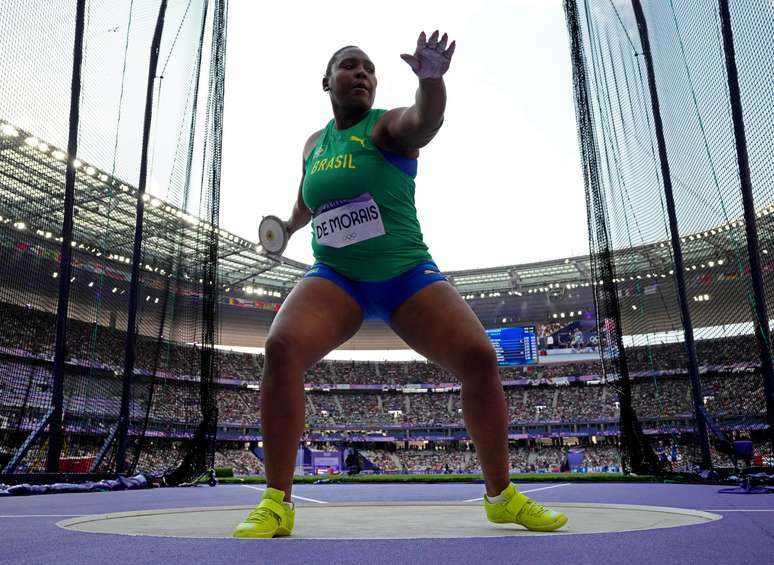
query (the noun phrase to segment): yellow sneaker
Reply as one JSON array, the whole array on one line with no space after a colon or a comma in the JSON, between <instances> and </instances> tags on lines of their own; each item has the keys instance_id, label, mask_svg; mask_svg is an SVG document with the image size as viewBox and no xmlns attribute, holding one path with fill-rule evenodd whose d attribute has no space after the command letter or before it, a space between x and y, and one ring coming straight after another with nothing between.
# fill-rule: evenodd
<instances>
[{"instance_id":1,"label":"yellow sneaker","mask_svg":"<svg viewBox=\"0 0 774 565\"><path fill-rule=\"evenodd\" d=\"M499 494L505 498L504 502L492 503L484 496L484 506L489 521L495 523L514 523L522 525L532 531L553 531L565 525L568 519L564 514L548 509L544 507L518 491L512 483Z\"/></svg>"},{"instance_id":2,"label":"yellow sneaker","mask_svg":"<svg viewBox=\"0 0 774 565\"><path fill-rule=\"evenodd\" d=\"M239 524L233 533L234 538L271 538L277 536L290 536L294 525L295 512L293 506L283 504L284 492L277 489L267 488L263 495L260 503L248 516L243 522Z\"/></svg>"}]
</instances>

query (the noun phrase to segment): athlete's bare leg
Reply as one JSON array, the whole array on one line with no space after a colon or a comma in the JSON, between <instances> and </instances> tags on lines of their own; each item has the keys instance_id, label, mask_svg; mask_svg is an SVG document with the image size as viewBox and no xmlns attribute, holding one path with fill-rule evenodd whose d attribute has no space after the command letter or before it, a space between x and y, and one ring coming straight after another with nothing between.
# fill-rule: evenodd
<instances>
[{"instance_id":1,"label":"athlete's bare leg","mask_svg":"<svg viewBox=\"0 0 774 565\"><path fill-rule=\"evenodd\" d=\"M286 501L290 502L293 476L298 445L304 429L305 409L303 378L305 371L327 354L354 335L362 324L363 314L358 302L333 282L319 277L309 277L301 280L284 302L272 324L265 345L266 355L261 387L261 425L264 447L264 458L267 486L284 491Z\"/></svg>"},{"instance_id":2,"label":"athlete's bare leg","mask_svg":"<svg viewBox=\"0 0 774 565\"><path fill-rule=\"evenodd\" d=\"M462 382L462 399L465 424L474 442L489 496L499 495L509 484L509 466L507 431L508 422L507 405L500 378L496 355L483 327L471 309L449 283L441 281L423 288L401 305L393 314L391 326L414 350L455 374Z\"/></svg>"}]
</instances>

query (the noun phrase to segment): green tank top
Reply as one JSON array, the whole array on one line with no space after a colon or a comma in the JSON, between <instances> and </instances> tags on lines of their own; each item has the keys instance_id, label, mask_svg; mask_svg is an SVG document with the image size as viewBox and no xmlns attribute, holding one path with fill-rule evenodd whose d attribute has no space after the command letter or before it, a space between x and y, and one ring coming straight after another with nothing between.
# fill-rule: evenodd
<instances>
[{"instance_id":1,"label":"green tank top","mask_svg":"<svg viewBox=\"0 0 774 565\"><path fill-rule=\"evenodd\" d=\"M379 281L395 277L422 261L432 260L422 236L415 207L415 179L389 161L373 143L371 137L373 126L386 110L371 109L360 122L345 130L337 130L333 119L327 124L306 163L302 194L305 203L312 213L312 245L315 259L351 279L359 281Z\"/></svg>"}]
</instances>

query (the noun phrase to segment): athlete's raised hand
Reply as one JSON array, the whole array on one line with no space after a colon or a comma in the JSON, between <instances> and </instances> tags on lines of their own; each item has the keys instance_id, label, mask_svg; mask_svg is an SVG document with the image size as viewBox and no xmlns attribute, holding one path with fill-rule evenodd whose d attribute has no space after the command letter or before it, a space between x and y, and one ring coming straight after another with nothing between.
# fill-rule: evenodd
<instances>
[{"instance_id":1,"label":"athlete's raised hand","mask_svg":"<svg viewBox=\"0 0 774 565\"><path fill-rule=\"evenodd\" d=\"M421 32L418 39L416 49L413 55L401 54L401 58L409 64L416 75L421 79L431 78L429 79L440 78L449 68L451 59L455 49L456 44L453 40L447 49L447 42L448 38L446 32L438 41L439 31L435 30L428 40L424 31Z\"/></svg>"}]
</instances>

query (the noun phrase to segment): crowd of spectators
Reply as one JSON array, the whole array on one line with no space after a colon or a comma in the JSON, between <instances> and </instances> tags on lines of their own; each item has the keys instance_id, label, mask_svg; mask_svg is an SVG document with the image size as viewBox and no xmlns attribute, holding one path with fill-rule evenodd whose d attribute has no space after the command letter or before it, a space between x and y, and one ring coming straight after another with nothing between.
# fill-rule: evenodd
<instances>
[{"instance_id":1,"label":"crowd of spectators","mask_svg":"<svg viewBox=\"0 0 774 565\"><path fill-rule=\"evenodd\" d=\"M464 422L460 392L439 393L331 392L307 392L307 424L311 427L323 427L327 424L343 426L378 425L421 426L425 427L459 425ZM617 419L619 415L619 396L615 383L590 385L554 386L548 385L507 387L506 392L510 422L516 424L585 422ZM705 375L702 379L705 408L716 416L737 416L756 418L765 414L765 397L763 393L763 379L759 373L734 373L728 374ZM690 385L685 376L635 380L631 385L633 407L640 418L652 419L678 417L691 417L693 408Z\"/></svg>"},{"instance_id":2,"label":"crowd of spectators","mask_svg":"<svg viewBox=\"0 0 774 565\"><path fill-rule=\"evenodd\" d=\"M464 423L460 391L407 393L376 391L308 391L306 395L306 425L312 429L324 429L328 426L349 426L355 429L382 425L408 427L460 426ZM511 424L528 424L544 422L573 423L618 419L619 414L619 395L616 383L590 384L509 386L505 390ZM135 384L130 405L131 418L144 419L147 411L151 422L188 422L198 420L201 410L198 384L189 382L160 379ZM766 411L762 376L756 372L703 374L702 384L704 406L714 417L737 416L759 419ZM15 362L0 365L0 414L7 413L12 420L15 412L44 414L51 402L53 377L49 368ZM632 405L639 419L690 418L693 413L693 404L689 380L684 376L664 376L656 378L634 379L631 384ZM120 412L122 388L119 377L68 374L65 381L65 408L67 413L95 417L116 417ZM232 428L254 428L260 426L260 392L255 388L222 385L215 388L220 425Z\"/></svg>"},{"instance_id":3,"label":"crowd of spectators","mask_svg":"<svg viewBox=\"0 0 774 565\"><path fill-rule=\"evenodd\" d=\"M184 455L184 445L177 441L165 441L161 442L150 442L142 447L135 471L157 476L172 470L181 462ZM222 446L215 450L215 468L231 468L236 475L255 475L264 473L264 463L251 451L244 449L229 448ZM61 460L67 463L77 459L86 459L88 466L95 460L102 446L92 438L84 436L72 436L68 434L65 439L62 451ZM22 469L28 472L41 472L45 471L46 452L44 448L30 450L22 462ZM127 461L131 463L134 459L137 444L131 444L127 452Z\"/></svg>"},{"instance_id":4,"label":"crowd of spectators","mask_svg":"<svg viewBox=\"0 0 774 565\"><path fill-rule=\"evenodd\" d=\"M396 450L376 449L364 450L360 452L373 463L379 471L386 473L477 473L481 471L479 462L475 451L460 449L437 449L400 449ZM514 473L533 472L555 472L566 468L566 462L568 447L552 446L512 447L509 450L510 471ZM621 467L621 457L619 448L610 446L588 446L583 448L584 456L580 466L595 469Z\"/></svg>"},{"instance_id":5,"label":"crowd of spectators","mask_svg":"<svg viewBox=\"0 0 774 565\"><path fill-rule=\"evenodd\" d=\"M425 362L320 361L306 372L305 382L315 384L373 384L456 383L457 379L439 366ZM122 371L124 360L125 331L75 319L68 322L66 358L67 362ZM0 317L3 321L3 330L0 334L0 346L52 358L55 326L53 314L27 307L0 303ZM136 367L140 372L196 377L199 373L199 353L197 346L161 341L152 336L139 335L137 340ZM700 340L696 342L698 360L702 366L759 361L756 339L752 336L737 337ZM671 343L627 348L627 361L631 372L684 369L687 365L683 343ZM522 367L501 367L502 380L527 379L541 379L571 376L601 374L603 369L598 361L546 364ZM259 381L263 368L264 356L228 351L218 351L216 373L218 378L245 381ZM550 332L556 330L549 325L543 329Z\"/></svg>"},{"instance_id":6,"label":"crowd of spectators","mask_svg":"<svg viewBox=\"0 0 774 565\"><path fill-rule=\"evenodd\" d=\"M49 410L53 391L52 349L54 324L52 316L33 309L3 304L0 346L6 349L0 363L0 429L31 429ZM553 382L555 378L602 374L601 363L594 361L500 368L502 381L525 380L530 384L506 387L510 424L571 423L618 419L619 413L619 385L615 381L600 379L594 384ZM378 390L314 390L306 393L306 425L309 430L324 430L330 426L358 430L386 426L433 428L464 425L460 391L410 393ZM121 410L124 332L72 319L68 327L67 362L64 386L65 412L94 423L101 430L109 430ZM189 377L199 374L199 353L194 346L180 345L140 336L137 343L137 369L140 374L133 382L129 409L133 420L144 419L147 414L151 423L197 422L201 412L199 383L185 378L147 378L155 372L158 376ZM732 364L757 362L757 344L752 336L697 341L704 406L715 418L728 416L759 419L766 411L762 377L758 371L738 371ZM638 416L650 429L671 418L690 418L694 410L689 381L685 374L686 361L683 344L676 343L626 349L631 373L632 406ZM258 429L261 415L259 386L263 368L264 356L218 351L215 393L221 427ZM321 361L306 372L305 381L313 385L456 383L456 378L435 364L424 362L387 362ZM475 452L434 450L409 450L400 452L373 452L374 462L388 470L460 470L477 468ZM539 452L511 450L511 464L514 469L542 469L556 465L564 452L544 448ZM244 450L223 450L218 457L243 472L260 472L260 461ZM142 465L152 470L169 463L167 449L148 448L143 453ZM611 459L611 453L596 448L586 454L596 467ZM675 465L688 458L678 450L669 456ZM25 353L39 356L34 362ZM726 456L713 454L719 462ZM679 373L663 375L658 370Z\"/></svg>"},{"instance_id":7,"label":"crowd of spectators","mask_svg":"<svg viewBox=\"0 0 774 565\"><path fill-rule=\"evenodd\" d=\"M242 449L224 449L215 450L215 468L231 468L236 475L249 475L264 474L264 467L263 463L255 454L248 450Z\"/></svg>"}]
</instances>

